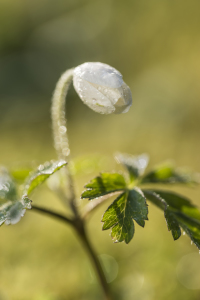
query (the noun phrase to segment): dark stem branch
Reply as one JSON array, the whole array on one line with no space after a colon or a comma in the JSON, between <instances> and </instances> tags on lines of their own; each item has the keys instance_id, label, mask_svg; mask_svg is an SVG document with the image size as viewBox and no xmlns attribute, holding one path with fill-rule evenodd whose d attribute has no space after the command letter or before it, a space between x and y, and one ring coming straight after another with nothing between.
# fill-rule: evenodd
<instances>
[{"instance_id":1,"label":"dark stem branch","mask_svg":"<svg viewBox=\"0 0 200 300\"><path fill-rule=\"evenodd\" d=\"M37 205L32 205L32 210L34 210L41 213L52 216L53 217L61 220L62 221L71 225L75 225L74 224L73 220L59 213L53 211L49 209L44 208L36 206Z\"/></svg>"},{"instance_id":2,"label":"dark stem branch","mask_svg":"<svg viewBox=\"0 0 200 300\"><path fill-rule=\"evenodd\" d=\"M105 298L107 300L112 300L112 297L110 291L109 286L106 279L105 275L99 260L88 238L88 236L86 233L85 228L83 225L80 230L77 230L77 232L82 241L84 246L86 250L89 255L92 262L97 275L99 279L99 281L104 292Z\"/></svg>"},{"instance_id":3,"label":"dark stem branch","mask_svg":"<svg viewBox=\"0 0 200 300\"><path fill-rule=\"evenodd\" d=\"M112 300L111 294L110 293L109 286L106 280L103 269L93 248L90 243L86 232L85 229L84 221L79 217L75 217L74 219L71 219L59 213L52 211L52 210L32 205L32 210L34 210L40 213L42 213L58 219L72 226L80 238L86 250L86 251L90 257L97 274L101 286L105 296L105 300Z\"/></svg>"}]
</instances>

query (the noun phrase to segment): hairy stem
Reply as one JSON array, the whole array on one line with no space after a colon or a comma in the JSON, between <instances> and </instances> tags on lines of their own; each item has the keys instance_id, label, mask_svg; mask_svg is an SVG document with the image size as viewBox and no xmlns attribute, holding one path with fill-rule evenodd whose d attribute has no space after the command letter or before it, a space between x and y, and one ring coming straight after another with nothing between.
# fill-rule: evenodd
<instances>
[{"instance_id":1,"label":"hairy stem","mask_svg":"<svg viewBox=\"0 0 200 300\"><path fill-rule=\"evenodd\" d=\"M52 102L51 114L52 118L52 125L54 141L54 145L60 159L62 159L66 160L70 153L70 152L67 133L67 123L65 115L65 105L67 93L68 91L73 78L73 70L75 69L71 69L66 71L66 72L62 74L57 84L53 95Z\"/></svg>"},{"instance_id":2,"label":"hairy stem","mask_svg":"<svg viewBox=\"0 0 200 300\"><path fill-rule=\"evenodd\" d=\"M67 132L67 122L65 114L65 105L67 93L73 78L73 69L69 69L64 73L61 76L56 86L52 99L52 107L51 111L52 121L52 125L54 141L54 146L60 159L69 160L70 151ZM74 188L73 179L67 166L65 170L67 178L66 195L71 208L77 217L78 213L77 207L75 202L76 200Z\"/></svg>"},{"instance_id":3,"label":"hairy stem","mask_svg":"<svg viewBox=\"0 0 200 300\"><path fill-rule=\"evenodd\" d=\"M73 78L73 69L70 69L63 74L59 80L56 86L55 91L53 95L52 102L52 108L51 112L52 118L52 122L54 141L54 145L58 155L60 159L68 160L70 153L68 138L67 133L67 123L65 115L65 103L68 90ZM98 277L100 283L105 295L105 300L111 300L108 283L107 282L102 268L97 256L94 251L89 241L86 233L83 219L80 216L76 204L76 199L74 189L73 179L71 175L70 170L66 167L67 184L66 191L66 195L71 208L74 214L74 218L70 219L65 216L47 209L38 207L36 206L32 206L32 209L36 210L42 213L48 214L69 224L72 225L75 230L82 241L84 246L92 261Z\"/></svg>"},{"instance_id":4,"label":"hairy stem","mask_svg":"<svg viewBox=\"0 0 200 300\"><path fill-rule=\"evenodd\" d=\"M110 293L109 286L106 280L102 267L94 250L89 241L88 236L86 232L84 223L82 219L78 218L71 219L59 213L52 211L52 210L32 205L32 210L36 211L40 213L48 215L64 222L72 226L78 235L82 242L84 246L86 251L90 257L92 262L101 286L105 296L105 300L112 300L112 297Z\"/></svg>"}]
</instances>

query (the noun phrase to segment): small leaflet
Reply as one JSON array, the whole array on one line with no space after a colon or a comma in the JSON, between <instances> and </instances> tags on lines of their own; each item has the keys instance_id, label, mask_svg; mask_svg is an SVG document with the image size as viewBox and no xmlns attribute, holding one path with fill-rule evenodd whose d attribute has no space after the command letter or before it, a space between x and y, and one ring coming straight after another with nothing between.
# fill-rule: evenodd
<instances>
[{"instance_id":1,"label":"small leaflet","mask_svg":"<svg viewBox=\"0 0 200 300\"><path fill-rule=\"evenodd\" d=\"M174 240L177 240L181 236L181 232L180 227L186 232L194 244L200 249L200 213L198 209L190 201L190 200L183 196L175 193L174 192L153 190L146 190L142 190L148 200L152 202L164 211L164 213L168 228L172 233Z\"/></svg>"},{"instance_id":2,"label":"small leaflet","mask_svg":"<svg viewBox=\"0 0 200 300\"><path fill-rule=\"evenodd\" d=\"M147 154L142 154L138 156L135 156L127 154L117 153L115 156L116 161L121 164L128 170L130 177L131 181L138 178L138 177L142 176L148 164L149 160L149 158Z\"/></svg>"},{"instance_id":3,"label":"small leaflet","mask_svg":"<svg viewBox=\"0 0 200 300\"><path fill-rule=\"evenodd\" d=\"M81 197L82 199L87 198L90 200L109 194L117 191L121 191L123 192L126 188L126 183L123 175L122 175L118 173L102 173L98 176L93 179L87 184L85 186L86 190L82 193Z\"/></svg>"},{"instance_id":4,"label":"small leaflet","mask_svg":"<svg viewBox=\"0 0 200 300\"><path fill-rule=\"evenodd\" d=\"M27 178L24 186L23 195L29 195L36 187L42 183L57 171L61 169L62 167L66 166L67 162L63 160L59 160L61 161L50 162L46 162L45 164L39 166L36 171L33 171Z\"/></svg>"},{"instance_id":5,"label":"small leaflet","mask_svg":"<svg viewBox=\"0 0 200 300\"><path fill-rule=\"evenodd\" d=\"M27 198L20 199L17 192L17 187L16 189L15 183L9 173L5 168L1 168L0 171L0 224L1 225L4 223L8 224L7 225L11 224L15 224L19 222L22 216L23 217L24 216L26 209L30 209L31 207L31 200L26 197Z\"/></svg>"},{"instance_id":6,"label":"small leaflet","mask_svg":"<svg viewBox=\"0 0 200 300\"><path fill-rule=\"evenodd\" d=\"M165 163L158 166L153 170L146 174L142 179L141 183L155 183L172 184L177 183L188 184L197 183L197 180L196 175L192 175L176 169L175 168L172 164L168 163Z\"/></svg>"},{"instance_id":7,"label":"small leaflet","mask_svg":"<svg viewBox=\"0 0 200 300\"><path fill-rule=\"evenodd\" d=\"M124 241L127 245L133 237L135 230L135 228L133 220L135 220L140 226L145 227L145 220L148 220L148 208L146 203L146 199L144 195L140 189L136 188L129 191L123 193L119 196L117 198L108 208L105 212L102 219L103 225L103 230L106 230L112 228L111 233L112 239L116 242L122 242Z\"/></svg>"}]
</instances>

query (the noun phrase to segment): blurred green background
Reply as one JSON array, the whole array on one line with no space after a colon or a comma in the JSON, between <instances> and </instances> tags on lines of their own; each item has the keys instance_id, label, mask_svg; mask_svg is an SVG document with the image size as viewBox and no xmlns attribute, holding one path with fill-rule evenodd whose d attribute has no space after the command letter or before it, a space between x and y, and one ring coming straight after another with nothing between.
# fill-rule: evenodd
<instances>
[{"instance_id":1,"label":"blurred green background","mask_svg":"<svg viewBox=\"0 0 200 300\"><path fill-rule=\"evenodd\" d=\"M188 166L194 171L200 171L200 140L199 136L200 120L200 2L196 0L173 1L167 0L160 1L112 0L0 0L0 164L13 168L33 161L40 163L56 157L52 142L50 114L51 96L60 74L66 70L87 61L101 61L114 67L122 73L125 81L131 87L133 98L133 105L129 113L121 115L99 115L88 109L78 98L73 89L69 92L67 108L68 131L72 156L75 160L85 157L74 177L77 179L77 192L79 196L84 184L101 170L108 171L118 168L113 161L113 153L119 151L134 154L149 153L151 158L150 166L172 158L178 166ZM0 300L47 300L104 299L97 283L89 261L84 250L71 229L56 221L28 211L20 223L14 226L2 226L0 232ZM108 280L115 294L116 299L137 300L169 299L196 300L200 298L200 257L194 245L190 245L189 238L183 236L175 243L167 229L162 212L150 205L149 219L144 230L137 225L135 236L129 245L121 244L113 244L108 231L101 232L101 217L109 201L93 215L88 224L90 237L107 271ZM63 210L62 204L43 186L33 196L34 203L48 206ZM195 189L178 187L173 190L182 192L200 206L200 188ZM84 169L92 153L96 153L94 164Z\"/></svg>"}]
</instances>

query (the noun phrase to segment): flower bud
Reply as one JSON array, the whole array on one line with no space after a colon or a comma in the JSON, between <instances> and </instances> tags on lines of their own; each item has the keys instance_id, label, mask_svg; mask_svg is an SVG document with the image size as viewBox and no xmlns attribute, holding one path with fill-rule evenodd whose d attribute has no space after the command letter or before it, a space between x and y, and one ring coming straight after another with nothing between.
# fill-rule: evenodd
<instances>
[{"instance_id":1,"label":"flower bud","mask_svg":"<svg viewBox=\"0 0 200 300\"><path fill-rule=\"evenodd\" d=\"M73 83L75 89L82 101L94 111L103 114L109 114L113 113L118 114L127 112L132 104L132 98L130 89L124 82L121 73L109 65L98 62L88 62L79 66L74 69Z\"/></svg>"}]
</instances>

